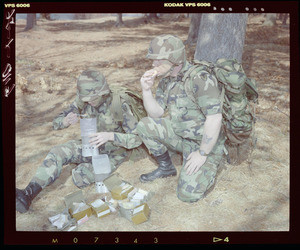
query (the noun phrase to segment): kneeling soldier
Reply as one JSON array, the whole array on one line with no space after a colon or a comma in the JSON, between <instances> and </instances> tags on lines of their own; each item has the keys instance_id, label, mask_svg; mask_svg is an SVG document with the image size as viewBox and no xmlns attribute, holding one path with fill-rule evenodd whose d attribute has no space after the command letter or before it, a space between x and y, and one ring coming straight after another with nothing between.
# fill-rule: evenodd
<instances>
[{"instance_id":1,"label":"kneeling soldier","mask_svg":"<svg viewBox=\"0 0 300 250\"><path fill-rule=\"evenodd\" d=\"M168 150L180 152L183 154L183 165L180 172L177 190L177 195L180 200L187 202L194 202L203 198L206 191L213 185L215 178L218 166L222 158L225 138L221 130L222 118L220 96L221 92L215 77L204 71L200 74L196 75L189 87L195 98L196 102L192 101L188 96L185 89L185 85L182 79L184 75L191 66L186 60L185 48L183 43L178 37L171 35L162 35L155 38L151 41L147 57L153 60L153 69L146 71L141 79L144 106L149 116L142 119L139 123L137 128L138 132L144 143L157 160L159 167L152 172L140 176L141 182L148 182L159 178L176 175L176 170L170 158ZM154 96L151 89L157 76L162 77L156 90L156 95ZM166 109L169 113L165 116Z\"/></svg>"}]
</instances>

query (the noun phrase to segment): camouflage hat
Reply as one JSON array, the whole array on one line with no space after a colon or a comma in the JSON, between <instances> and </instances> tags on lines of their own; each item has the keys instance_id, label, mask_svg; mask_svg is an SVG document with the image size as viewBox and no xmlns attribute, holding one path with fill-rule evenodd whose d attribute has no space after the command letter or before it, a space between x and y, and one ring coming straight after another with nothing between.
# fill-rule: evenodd
<instances>
[{"instance_id":1,"label":"camouflage hat","mask_svg":"<svg viewBox=\"0 0 300 250\"><path fill-rule=\"evenodd\" d=\"M89 70L83 71L79 77L77 83L77 94L79 97L83 102L87 102L92 101L96 97L104 95L110 93L110 89L103 74L101 72L91 69Z\"/></svg>"},{"instance_id":2,"label":"camouflage hat","mask_svg":"<svg viewBox=\"0 0 300 250\"><path fill-rule=\"evenodd\" d=\"M181 39L176 36L172 35L160 35L153 39L150 43L148 53L146 57L150 59L164 59L168 60L174 64L184 64L186 59L185 51L185 47Z\"/></svg>"}]
</instances>

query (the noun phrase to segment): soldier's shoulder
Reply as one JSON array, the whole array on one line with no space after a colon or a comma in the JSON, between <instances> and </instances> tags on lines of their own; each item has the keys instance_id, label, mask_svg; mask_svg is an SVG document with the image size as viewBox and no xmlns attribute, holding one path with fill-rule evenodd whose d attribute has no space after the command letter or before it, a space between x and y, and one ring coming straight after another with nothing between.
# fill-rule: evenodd
<instances>
[{"instance_id":1,"label":"soldier's shoulder","mask_svg":"<svg viewBox=\"0 0 300 250\"><path fill-rule=\"evenodd\" d=\"M204 70L200 70L202 71L197 72L192 79L193 85L206 85L207 83L211 83L211 82L215 83L215 85L217 84L217 80L215 76L212 74Z\"/></svg>"}]
</instances>

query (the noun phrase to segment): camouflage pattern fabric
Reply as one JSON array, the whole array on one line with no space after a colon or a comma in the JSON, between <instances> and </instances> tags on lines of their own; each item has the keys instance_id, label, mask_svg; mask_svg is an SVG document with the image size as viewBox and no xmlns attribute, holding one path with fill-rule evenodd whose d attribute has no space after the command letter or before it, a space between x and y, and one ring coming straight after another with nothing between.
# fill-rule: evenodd
<instances>
[{"instance_id":1,"label":"camouflage pattern fabric","mask_svg":"<svg viewBox=\"0 0 300 250\"><path fill-rule=\"evenodd\" d=\"M194 94L192 90L193 79L195 75L200 74L203 72L208 72L214 75L217 79L219 84L222 88L221 101L222 103L223 129L226 139L225 146L228 152L227 159L228 163L237 165L248 159L249 153L251 153L255 144L255 108L253 109L249 104L250 102L257 103L258 95L257 88L257 84L255 80L247 77L243 69L242 65L233 59L228 59L220 58L216 63L194 60L192 68L190 67L183 78L186 92L192 101L197 102L194 98Z\"/></svg>"},{"instance_id":2,"label":"camouflage pattern fabric","mask_svg":"<svg viewBox=\"0 0 300 250\"><path fill-rule=\"evenodd\" d=\"M80 163L76 168L72 169L72 179L74 183L78 188L82 188L86 187L95 182L93 166L92 163Z\"/></svg>"},{"instance_id":3,"label":"camouflage pattern fabric","mask_svg":"<svg viewBox=\"0 0 300 250\"><path fill-rule=\"evenodd\" d=\"M82 157L82 147L81 140L71 140L64 144L58 145L52 148L42 163L37 170L35 175L32 179L32 181L37 183L43 188L54 182L60 175L62 170L63 166L69 164L80 164L75 170L77 174L77 179L73 179L75 184L79 187L84 187L95 181L90 177L94 175L93 168L82 169L83 166L92 166L92 157ZM102 146L101 146L99 150L101 154L108 154L112 167L112 171L115 171L120 164L125 160L129 153L125 148L118 147L113 145L113 143L109 142ZM81 163L87 163L83 165Z\"/></svg>"},{"instance_id":4,"label":"camouflage pattern fabric","mask_svg":"<svg viewBox=\"0 0 300 250\"><path fill-rule=\"evenodd\" d=\"M148 149L150 153L154 155L154 156L158 156L164 154L168 150L182 152L183 150L182 142L182 138L175 133L172 127L172 124L170 120L165 118L160 118L156 119L148 117L145 117L138 123L137 130L144 143Z\"/></svg>"},{"instance_id":5,"label":"camouflage pattern fabric","mask_svg":"<svg viewBox=\"0 0 300 250\"><path fill-rule=\"evenodd\" d=\"M206 72L202 72L195 76L191 88L196 99L196 102L193 102L186 93L184 85L182 83L183 72L191 66L188 62L179 76L175 79L171 77L163 78L158 85L156 92L156 100L165 111L167 109L174 130L176 134L184 138L187 138L195 140L202 140L203 126L207 115L212 115L221 112L220 99L220 89L214 76L210 75Z\"/></svg>"},{"instance_id":6,"label":"camouflage pattern fabric","mask_svg":"<svg viewBox=\"0 0 300 250\"><path fill-rule=\"evenodd\" d=\"M84 71L79 77L77 83L77 93L80 99L84 102L88 102L93 100L93 99L103 95L109 94L110 93L110 89L103 74L101 72L91 69Z\"/></svg>"},{"instance_id":7,"label":"camouflage pattern fabric","mask_svg":"<svg viewBox=\"0 0 300 250\"><path fill-rule=\"evenodd\" d=\"M222 111L225 133L230 143L239 144L246 141L246 139L250 136L255 118L253 113L248 103L251 101L256 102L258 97L257 89L255 80L248 78L243 70L242 65L235 60L221 58L215 64L208 62L194 60L193 65L187 72L183 79L185 81L186 91L190 98L193 99L193 93L190 92L191 87L189 86L193 81L194 76L203 72L209 72L217 78L219 86L224 88L224 96L221 98L223 103Z\"/></svg>"},{"instance_id":8,"label":"camouflage pattern fabric","mask_svg":"<svg viewBox=\"0 0 300 250\"><path fill-rule=\"evenodd\" d=\"M162 36L155 37L150 43L149 49L146 58L151 59L164 59L168 60L174 64L180 64L185 63L186 60L185 47L182 41L177 36L171 35L160 35Z\"/></svg>"},{"instance_id":9,"label":"camouflage pattern fabric","mask_svg":"<svg viewBox=\"0 0 300 250\"><path fill-rule=\"evenodd\" d=\"M219 164L223 156L224 144L225 139L222 132L215 146L210 154L207 158L207 160L201 168L201 170L194 175L188 176L183 168L186 164L186 160L189 154L199 149L202 140L192 140L179 136L174 132L171 121L165 118L155 119L147 117L140 121L137 128L140 136L151 154L156 155L160 155L164 153L168 150L179 152L183 154L183 162L179 177L177 191L177 195L180 200L187 202L193 202L203 198L206 192L214 183Z\"/></svg>"},{"instance_id":10,"label":"camouflage pattern fabric","mask_svg":"<svg viewBox=\"0 0 300 250\"><path fill-rule=\"evenodd\" d=\"M81 76L77 84L80 90L74 102L64 111L57 116L53 121L53 129L57 130L66 128L63 123L63 119L71 112L78 114L91 116L95 115L97 118L97 131L102 132L115 132L115 137L113 142L108 142L99 147L99 154L108 154L112 167L113 172L127 157L130 151L128 150L140 146L142 142L137 133L136 128L138 121L133 115L129 106L124 99L121 98L121 106L123 118L123 121L115 120L110 108L112 100L111 94L102 96L108 92L101 92L103 89L97 94L102 93L98 98L102 98L103 100L100 106L94 107L85 102L83 102L79 94L85 91L82 84L87 88L95 88L103 83L100 81L92 87L93 82L91 81L87 85L86 73L83 73L84 77L83 83ZM91 163L91 157L82 157L82 145L81 140L72 140L61 145L58 145L52 148L41 165L39 167L32 181L36 182L44 188L58 178L62 170L63 165L72 164ZM81 176L84 172L87 176L82 176L82 180L77 180L83 184L75 184L84 186L87 184L85 180L90 180L90 171L86 170L81 172ZM95 73L96 77L100 76Z\"/></svg>"},{"instance_id":11,"label":"camouflage pattern fabric","mask_svg":"<svg viewBox=\"0 0 300 250\"><path fill-rule=\"evenodd\" d=\"M141 120L138 125L137 131L150 153L157 156L163 154L166 150L171 149L183 153L183 164L180 172L177 190L177 195L180 200L187 202L193 202L203 198L207 190L213 185L218 167L223 155L225 139L221 131L218 141L199 172L191 176L187 175L183 167L189 154L194 151L199 150L203 134L203 128L207 115L213 115L221 112L220 97L221 91L219 88L215 77L205 72L201 72L194 77L191 89L197 101L196 103L191 100L186 93L182 78L185 72L191 65L187 62L181 72L176 78L168 77L164 78L159 82L156 93L156 99L163 109L168 112L168 118L153 119L148 117Z\"/></svg>"},{"instance_id":12,"label":"camouflage pattern fabric","mask_svg":"<svg viewBox=\"0 0 300 250\"><path fill-rule=\"evenodd\" d=\"M187 175L185 170L183 168L186 162L186 159L190 153L200 149L201 141L196 141L184 140L183 147L183 164L179 176L178 184L176 193L179 199L185 202L195 202L199 200L204 198L208 190L212 187L215 182L215 178L221 161L223 156L225 138L222 131L215 146L207 158L205 163L196 174L192 175Z\"/></svg>"},{"instance_id":13,"label":"camouflage pattern fabric","mask_svg":"<svg viewBox=\"0 0 300 250\"><path fill-rule=\"evenodd\" d=\"M64 144L55 146L52 148L45 158L43 162L37 170L35 175L32 179L32 181L38 183L43 188L52 183L60 176L62 170L62 166L67 164L74 163L88 162L91 161L89 158L82 157L81 150L81 140L73 140Z\"/></svg>"}]
</instances>

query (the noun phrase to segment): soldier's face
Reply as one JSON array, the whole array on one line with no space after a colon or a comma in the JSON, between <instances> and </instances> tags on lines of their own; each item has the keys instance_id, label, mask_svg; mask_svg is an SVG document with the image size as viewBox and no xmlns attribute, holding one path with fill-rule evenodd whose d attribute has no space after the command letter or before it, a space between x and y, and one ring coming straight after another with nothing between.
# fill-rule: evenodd
<instances>
[{"instance_id":1,"label":"soldier's face","mask_svg":"<svg viewBox=\"0 0 300 250\"><path fill-rule=\"evenodd\" d=\"M99 97L95 98L89 101L88 104L94 107L98 106L98 102L99 104L101 99L102 98Z\"/></svg>"},{"instance_id":2,"label":"soldier's face","mask_svg":"<svg viewBox=\"0 0 300 250\"><path fill-rule=\"evenodd\" d=\"M97 107L103 104L104 103L108 96L109 95L101 95L103 96L98 96L93 98L93 99L88 102L88 104L94 107Z\"/></svg>"},{"instance_id":3,"label":"soldier's face","mask_svg":"<svg viewBox=\"0 0 300 250\"><path fill-rule=\"evenodd\" d=\"M168 76L170 70L172 66L172 63L167 60L153 60L152 65L157 72L158 72L157 75L160 76L164 76L162 75Z\"/></svg>"}]
</instances>

